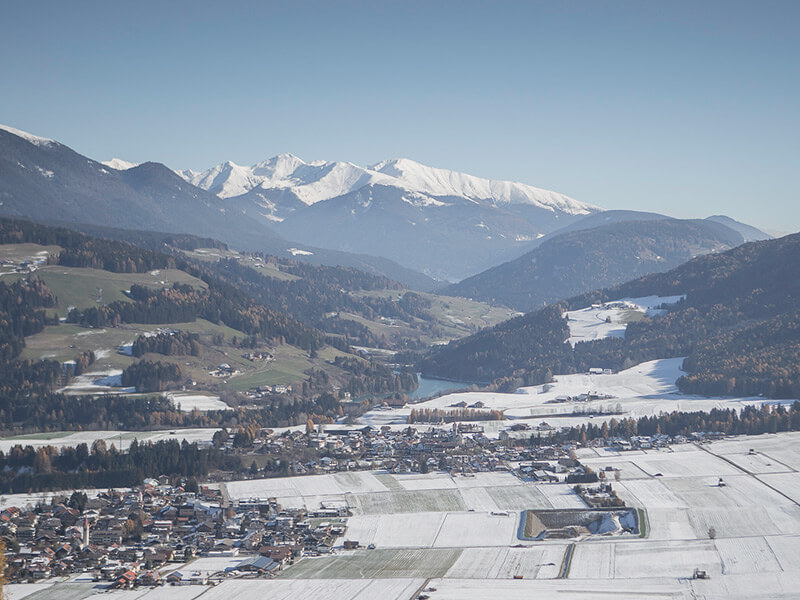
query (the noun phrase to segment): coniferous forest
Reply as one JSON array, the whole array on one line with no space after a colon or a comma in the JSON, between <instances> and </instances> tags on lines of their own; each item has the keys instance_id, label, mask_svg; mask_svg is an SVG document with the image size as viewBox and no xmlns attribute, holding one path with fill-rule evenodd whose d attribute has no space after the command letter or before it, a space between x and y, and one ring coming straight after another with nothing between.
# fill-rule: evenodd
<instances>
[{"instance_id":1,"label":"coniferous forest","mask_svg":"<svg viewBox=\"0 0 800 600\"><path fill-rule=\"evenodd\" d=\"M548 382L553 374L583 372L593 367L620 370L648 360L686 356L684 368L688 374L677 382L680 388L688 393L762 395L775 398L797 397L800 390L800 371L797 367L800 328L797 324L800 307L800 233L783 238L742 245L724 253L704 255L666 273L652 275L618 286L578 296L461 339L431 353L420 362L424 373L441 377L488 382L503 390ZM629 323L624 337L577 343L574 349L565 343L570 331L562 313L611 300L651 295L685 295L685 299L669 307L665 315Z\"/></svg>"}]
</instances>

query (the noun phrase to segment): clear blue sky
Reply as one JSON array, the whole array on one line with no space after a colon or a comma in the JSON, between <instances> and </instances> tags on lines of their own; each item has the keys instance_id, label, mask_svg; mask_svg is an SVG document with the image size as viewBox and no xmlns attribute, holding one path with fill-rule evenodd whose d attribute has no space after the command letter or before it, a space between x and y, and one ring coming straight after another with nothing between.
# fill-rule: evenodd
<instances>
[{"instance_id":1,"label":"clear blue sky","mask_svg":"<svg viewBox=\"0 0 800 600\"><path fill-rule=\"evenodd\" d=\"M800 2L669 1L601 2L436 2L432 1L312 2L31 2L5 3L0 41L0 123L56 139L95 159L156 160L174 168L204 169L228 159L247 165L285 151L307 160L346 160L363 165L398 156L490 178L515 180L558 191L598 206L659 211L679 217L699 217L720 213L772 230L800 231L800 202L797 185L800 164Z\"/></svg>"}]
</instances>

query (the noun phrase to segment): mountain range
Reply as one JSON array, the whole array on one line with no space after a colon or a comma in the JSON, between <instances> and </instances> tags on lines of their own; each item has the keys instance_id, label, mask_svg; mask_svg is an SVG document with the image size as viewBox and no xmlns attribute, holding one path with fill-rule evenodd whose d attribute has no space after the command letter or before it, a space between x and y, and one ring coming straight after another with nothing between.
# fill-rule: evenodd
<instances>
[{"instance_id":1,"label":"mountain range","mask_svg":"<svg viewBox=\"0 0 800 600\"><path fill-rule=\"evenodd\" d=\"M224 200L187 182L166 166L152 162L135 164L116 161L117 169L86 157L59 142L0 125L0 215L45 223L76 226L87 225L136 230L191 234L218 239L238 249L262 252L283 257L301 256L306 262L354 267L371 273L384 275L417 289L429 289L435 285L430 278L385 258L350 254L287 241L261 219L255 219L234 209Z\"/></svg>"},{"instance_id":2,"label":"mountain range","mask_svg":"<svg viewBox=\"0 0 800 600\"><path fill-rule=\"evenodd\" d=\"M283 154L248 167L226 162L203 172L179 171L187 181L228 201L234 209L255 219L262 219L287 238L332 249L387 257L439 279L458 279L494 265L506 253L580 217L601 210L561 194L514 182L488 180L462 173L429 167L408 159L388 160L366 167L344 162L306 162L290 154Z\"/></svg>"},{"instance_id":3,"label":"mountain range","mask_svg":"<svg viewBox=\"0 0 800 600\"><path fill-rule=\"evenodd\" d=\"M433 278L449 282L475 276L445 292L492 300L525 310L562 297L624 280L627 275L663 271L697 254L722 250L766 235L750 227L723 216L679 224L661 214L632 211L605 211L561 194L518 183L484 179L462 173L429 167L407 159L389 160L365 167L343 162L307 162L287 153L248 167L227 162L203 172L176 172L156 162L136 164L116 159L101 164L57 142L0 125L0 214L43 222L189 234L218 239L238 249L249 250L321 264L349 266L386 276L420 291L432 290L437 285Z\"/></svg>"}]
</instances>

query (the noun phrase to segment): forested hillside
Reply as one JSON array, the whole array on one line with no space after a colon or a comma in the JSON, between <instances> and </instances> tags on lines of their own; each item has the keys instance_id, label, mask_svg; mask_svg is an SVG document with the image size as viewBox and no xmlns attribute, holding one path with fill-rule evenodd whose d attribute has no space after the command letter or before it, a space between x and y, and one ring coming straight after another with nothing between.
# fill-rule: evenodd
<instances>
[{"instance_id":1,"label":"forested hillside","mask_svg":"<svg viewBox=\"0 0 800 600\"><path fill-rule=\"evenodd\" d=\"M741 234L720 223L706 220L690 220L662 219L658 220L618 222L578 231L570 231L554 237L517 259L490 269L444 289L442 293L498 303L520 310L529 311L577 294L630 280L650 273L667 271L699 255L730 249L744 242Z\"/></svg>"},{"instance_id":2,"label":"forested hillside","mask_svg":"<svg viewBox=\"0 0 800 600\"><path fill-rule=\"evenodd\" d=\"M113 241L91 238L65 229L42 226L28 222L0 219L0 243L56 248L40 271L25 270L0 283L0 422L5 430L25 430L89 428L232 425L251 422L259 426L292 425L311 416L323 423L341 415L341 404L329 392L344 384L354 391L399 392L414 388L414 374L396 374L392 370L346 353L348 349L346 339L331 337L253 299L247 292L217 279L199 264L177 255L167 255ZM353 356L349 362L329 369L341 375L334 381L326 370L314 369L300 376L295 394L274 396L260 400L256 409L184 413L176 410L166 398L127 398L119 396L70 396L57 390L90 367L96 356L90 351L75 350L64 365L54 360L21 360L27 336L80 324L96 335L123 324L150 323L170 325L155 335L140 336L133 341L121 382L142 392L156 392L178 385L187 377L182 366L187 357L203 356L204 348L198 335L175 329L174 324L191 323L198 319L240 336L226 342L228 349L267 347L271 349L289 345L310 358L330 343L340 347L333 355ZM106 303L92 301L69 312L66 325L61 325L53 310L59 300L42 279L64 268L77 276L86 268L97 274L144 273L160 269L182 269L193 284L130 285L126 299ZM360 273L334 269L329 285L346 285L343 276L359 279ZM179 360L153 360L152 355L184 357Z\"/></svg>"},{"instance_id":3,"label":"forested hillside","mask_svg":"<svg viewBox=\"0 0 800 600\"><path fill-rule=\"evenodd\" d=\"M800 306L800 233L783 238L746 244L724 253L699 257L666 273L650 275L615 287L584 294L451 344L431 354L422 362L425 374L495 382L504 388L541 383L552 374L584 371L591 367L621 369L646 360L684 356L687 375L678 382L686 392L710 394L763 394L773 397L797 397L800 393L800 371L797 367L800 328L797 323ZM569 335L564 319L554 317L563 311L627 297L687 295L664 315L628 324L625 337L577 343L574 349L564 342Z\"/></svg>"}]
</instances>

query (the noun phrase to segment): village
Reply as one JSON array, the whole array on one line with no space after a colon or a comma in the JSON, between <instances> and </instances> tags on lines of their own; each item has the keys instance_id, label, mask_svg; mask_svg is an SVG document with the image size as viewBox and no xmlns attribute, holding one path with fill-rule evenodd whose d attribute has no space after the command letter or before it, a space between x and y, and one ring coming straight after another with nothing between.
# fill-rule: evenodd
<instances>
[{"instance_id":1,"label":"village","mask_svg":"<svg viewBox=\"0 0 800 600\"><path fill-rule=\"evenodd\" d=\"M8 506L0 514L0 534L12 540L6 575L8 582L32 582L79 573L91 574L93 580L105 582L112 587L202 584L214 583L231 576L273 575L297 557L331 552L334 540L345 531L338 516L346 516L346 512L326 510L309 512L282 508L274 499L244 501L228 504L218 490L204 486L193 492L171 485L164 476L156 480L147 480L140 488L125 491L109 490L90 496L77 492L25 507ZM192 570L190 561L197 557L237 557L242 559L233 561L234 567L215 573Z\"/></svg>"},{"instance_id":2,"label":"village","mask_svg":"<svg viewBox=\"0 0 800 600\"><path fill-rule=\"evenodd\" d=\"M136 489L64 493L24 506L7 505L0 515L0 535L10 540L7 577L11 583L34 582L79 573L112 587L213 584L232 577L273 577L299 558L369 547L348 535L347 520L353 514L346 500L320 500L316 506L282 506L275 497L229 497L222 481L261 479L257 468L240 472L212 472L208 484L172 480L165 476L147 480ZM444 428L430 427L425 432L411 427L396 430L389 427L331 428L326 431L260 431L248 448L237 448L232 438L221 445L230 453L294 455L300 446L315 451L318 458L306 462L292 460L287 474L297 477L359 470L390 474L426 474L465 478L491 472L504 472L526 485L575 483L575 493L588 508L625 506L611 487L619 473L610 466L595 472L575 457L580 444L521 443L531 431L514 431L500 439L486 438L480 425L457 423ZM660 447L689 440L661 436L598 440L590 445L614 451ZM228 557L225 568L197 570L192 560ZM542 422L538 431L548 431L549 426Z\"/></svg>"}]
</instances>

